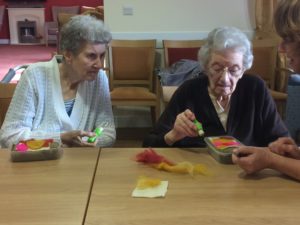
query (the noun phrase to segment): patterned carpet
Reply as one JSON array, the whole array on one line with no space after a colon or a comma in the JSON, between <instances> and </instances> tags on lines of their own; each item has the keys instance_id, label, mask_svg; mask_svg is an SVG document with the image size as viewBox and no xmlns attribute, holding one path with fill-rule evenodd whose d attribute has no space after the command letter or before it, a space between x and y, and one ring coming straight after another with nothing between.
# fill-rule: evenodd
<instances>
[{"instance_id":1,"label":"patterned carpet","mask_svg":"<svg viewBox=\"0 0 300 225\"><path fill-rule=\"evenodd\" d=\"M47 47L43 45L0 45L0 81L8 71L11 68L13 68L20 65L28 64L40 61L45 61L50 60L53 54L56 50L56 46L49 46Z\"/></svg>"}]
</instances>

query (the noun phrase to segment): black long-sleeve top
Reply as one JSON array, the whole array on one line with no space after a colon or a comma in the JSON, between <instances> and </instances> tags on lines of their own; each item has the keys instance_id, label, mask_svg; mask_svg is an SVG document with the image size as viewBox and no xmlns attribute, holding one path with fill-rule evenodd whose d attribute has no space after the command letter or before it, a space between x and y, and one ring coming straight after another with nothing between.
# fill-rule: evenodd
<instances>
[{"instance_id":1,"label":"black long-sleeve top","mask_svg":"<svg viewBox=\"0 0 300 225\"><path fill-rule=\"evenodd\" d=\"M223 128L208 92L208 79L205 75L194 79L188 80L177 89L166 108L159 119L155 127L144 140L143 145L145 147L201 147L206 146L202 137L186 137L170 146L165 143L164 138L165 134L172 129L177 115L189 108L194 113L197 120L201 122L206 136L230 135L236 138L244 144L254 146L266 146L271 142L282 136L289 136L289 132L278 114L275 103L266 86L264 81L260 78L256 76L244 74L242 78L238 81L236 88L231 97L226 130Z\"/></svg>"}]
</instances>

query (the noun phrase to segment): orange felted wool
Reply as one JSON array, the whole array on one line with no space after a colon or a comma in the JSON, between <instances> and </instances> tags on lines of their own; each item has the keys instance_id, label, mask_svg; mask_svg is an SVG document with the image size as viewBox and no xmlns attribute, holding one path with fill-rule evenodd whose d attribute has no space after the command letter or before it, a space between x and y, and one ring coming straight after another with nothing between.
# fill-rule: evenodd
<instances>
[{"instance_id":1,"label":"orange felted wool","mask_svg":"<svg viewBox=\"0 0 300 225\"><path fill-rule=\"evenodd\" d=\"M193 165L192 163L186 161L182 162L176 164L165 158L165 157L158 154L151 148L144 150L143 152L136 155L136 161L139 162L150 165L150 166L159 170L162 170L175 173L187 174L194 175L196 174L209 175L211 174L208 170L204 165L200 164Z\"/></svg>"},{"instance_id":2,"label":"orange felted wool","mask_svg":"<svg viewBox=\"0 0 300 225\"><path fill-rule=\"evenodd\" d=\"M30 140L26 141L27 146L31 149L33 149L33 150L42 148L44 146L45 142L44 140Z\"/></svg>"}]
</instances>

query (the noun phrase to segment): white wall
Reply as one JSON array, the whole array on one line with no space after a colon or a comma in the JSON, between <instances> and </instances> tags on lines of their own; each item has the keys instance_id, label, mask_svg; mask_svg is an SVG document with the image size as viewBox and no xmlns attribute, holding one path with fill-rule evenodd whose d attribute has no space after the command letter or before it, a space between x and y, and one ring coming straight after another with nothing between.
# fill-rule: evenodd
<instances>
[{"instance_id":1,"label":"white wall","mask_svg":"<svg viewBox=\"0 0 300 225\"><path fill-rule=\"evenodd\" d=\"M238 27L251 37L254 29L254 14L255 0L104 0L105 14L105 22L111 29L114 38L126 38L130 39L141 38L154 38L158 40L165 39L200 39L205 38L208 32L214 28L225 25ZM123 6L132 8L134 15L123 15Z\"/></svg>"}]
</instances>

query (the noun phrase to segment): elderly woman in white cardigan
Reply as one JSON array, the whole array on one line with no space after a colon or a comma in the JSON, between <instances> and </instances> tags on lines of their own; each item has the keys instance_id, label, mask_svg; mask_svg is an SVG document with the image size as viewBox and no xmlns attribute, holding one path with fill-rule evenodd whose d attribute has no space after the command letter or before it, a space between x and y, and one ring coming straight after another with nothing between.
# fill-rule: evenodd
<instances>
[{"instance_id":1,"label":"elderly woman in white cardigan","mask_svg":"<svg viewBox=\"0 0 300 225\"><path fill-rule=\"evenodd\" d=\"M101 21L89 16L78 15L72 18L61 30L60 50L63 56L60 63L56 56L50 61L33 64L26 69L22 75L17 87L4 121L0 131L0 146L7 147L22 140L48 138L59 139L63 145L70 147L79 147L110 146L114 143L116 136L115 128L111 104L107 77L101 68L103 67L103 62L107 45L111 39L111 33L106 29ZM94 143L87 142L85 137L91 137L95 135L94 130L99 127L103 128L103 132Z\"/></svg>"}]
</instances>

